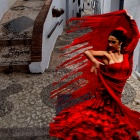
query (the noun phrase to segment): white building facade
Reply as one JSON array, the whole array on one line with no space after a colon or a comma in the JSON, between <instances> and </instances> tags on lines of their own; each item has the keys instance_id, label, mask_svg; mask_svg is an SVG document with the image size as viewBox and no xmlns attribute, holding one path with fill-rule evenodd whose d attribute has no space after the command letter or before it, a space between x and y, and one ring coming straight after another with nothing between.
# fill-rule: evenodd
<instances>
[{"instance_id":1,"label":"white building facade","mask_svg":"<svg viewBox=\"0 0 140 140\"><path fill-rule=\"evenodd\" d=\"M124 7L124 0L99 0L101 5L101 9L102 13L101 11L102 15L103 13L107 13L115 11L122 10Z\"/></svg>"},{"instance_id":2,"label":"white building facade","mask_svg":"<svg viewBox=\"0 0 140 140\"><path fill-rule=\"evenodd\" d=\"M99 0L84 0L84 9L86 10L90 10L92 14L93 15L97 15L101 14L101 1Z\"/></svg>"},{"instance_id":3,"label":"white building facade","mask_svg":"<svg viewBox=\"0 0 140 140\"><path fill-rule=\"evenodd\" d=\"M73 17L77 17L77 13L79 13L80 7L82 10L83 6L83 0L53 0L51 6L44 24L43 34L42 41L42 61L40 62L32 62L29 66L30 72L33 73L42 73L46 70L44 69L48 69L51 55L52 52L56 41L58 36L62 34L63 30L63 27L64 29L66 25L66 21ZM52 8L55 7L55 9L64 9L64 14L57 18L56 17L52 17ZM47 38L47 36L52 29L56 24L56 23L61 21L62 20L63 20L62 24L58 25L50 38Z\"/></svg>"},{"instance_id":4,"label":"white building facade","mask_svg":"<svg viewBox=\"0 0 140 140\"><path fill-rule=\"evenodd\" d=\"M84 9L87 10L92 10L93 5L93 1L91 0L84 0Z\"/></svg>"},{"instance_id":5,"label":"white building facade","mask_svg":"<svg viewBox=\"0 0 140 140\"><path fill-rule=\"evenodd\" d=\"M0 0L0 21L6 11L10 9L11 7L17 0Z\"/></svg>"},{"instance_id":6,"label":"white building facade","mask_svg":"<svg viewBox=\"0 0 140 140\"><path fill-rule=\"evenodd\" d=\"M79 13L79 10L80 8L83 9L83 0L66 0L66 20L67 20L73 17L77 17L77 13Z\"/></svg>"},{"instance_id":7,"label":"white building facade","mask_svg":"<svg viewBox=\"0 0 140 140\"><path fill-rule=\"evenodd\" d=\"M80 12L82 16L83 2L83 0L52 0L52 2L49 11L45 20L43 28L42 45L42 61L40 62L31 62L31 64L29 66L30 72L33 73L42 73L46 70L44 69L48 69L49 65L50 58L56 41L58 36L61 35L62 32L66 25L66 21L73 17L77 17L77 14L78 16ZM0 20L1 20L5 12L7 12L17 0L0 0ZM64 12L60 17L53 17L52 14L52 9L54 8L59 10L63 8ZM55 29L51 36L48 39L48 35L58 22L59 22L59 24Z\"/></svg>"}]
</instances>

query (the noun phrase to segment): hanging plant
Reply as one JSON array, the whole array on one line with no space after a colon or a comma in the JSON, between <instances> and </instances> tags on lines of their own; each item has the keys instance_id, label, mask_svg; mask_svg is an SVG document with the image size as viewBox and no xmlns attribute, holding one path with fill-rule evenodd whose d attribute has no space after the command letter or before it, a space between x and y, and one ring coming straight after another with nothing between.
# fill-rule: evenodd
<instances>
[{"instance_id":1,"label":"hanging plant","mask_svg":"<svg viewBox=\"0 0 140 140\"><path fill-rule=\"evenodd\" d=\"M59 17L64 13L64 9L60 9L60 10L54 8L53 7L52 12L53 17Z\"/></svg>"},{"instance_id":2,"label":"hanging plant","mask_svg":"<svg viewBox=\"0 0 140 140\"><path fill-rule=\"evenodd\" d=\"M64 9L59 9L61 10L61 14L64 14Z\"/></svg>"}]
</instances>

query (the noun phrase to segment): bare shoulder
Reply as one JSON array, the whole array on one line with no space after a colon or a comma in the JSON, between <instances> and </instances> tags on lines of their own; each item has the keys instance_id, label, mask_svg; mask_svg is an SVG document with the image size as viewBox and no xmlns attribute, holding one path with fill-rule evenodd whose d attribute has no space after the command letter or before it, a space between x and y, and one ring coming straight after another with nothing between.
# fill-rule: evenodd
<instances>
[{"instance_id":1,"label":"bare shoulder","mask_svg":"<svg viewBox=\"0 0 140 140\"><path fill-rule=\"evenodd\" d=\"M109 52L108 51L104 51L104 56L108 58L109 59L111 59L111 56Z\"/></svg>"}]
</instances>

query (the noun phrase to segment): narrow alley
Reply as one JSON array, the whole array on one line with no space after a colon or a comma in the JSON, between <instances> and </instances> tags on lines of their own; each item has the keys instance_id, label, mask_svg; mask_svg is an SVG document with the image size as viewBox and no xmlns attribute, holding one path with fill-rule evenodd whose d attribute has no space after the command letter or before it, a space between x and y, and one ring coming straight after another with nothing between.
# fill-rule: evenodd
<instances>
[{"instance_id":1,"label":"narrow alley","mask_svg":"<svg viewBox=\"0 0 140 140\"><path fill-rule=\"evenodd\" d=\"M74 39L83 35L92 30L90 29L83 29L67 34L66 31L69 30L68 25L64 30L62 34L58 37L53 50L50 61L49 68L45 70L44 74L37 74L23 73L16 71L16 70L10 73L3 73L5 72L0 73L0 140L57 140L57 138L53 137L50 138L49 133L49 123L53 121L52 118L56 116L56 114L60 112L63 108L56 107L53 103L56 99L49 100L52 87L52 84L60 78L71 71L72 66L57 72L55 70L56 66L57 66L66 60L72 57L75 54L67 55L59 58L60 55L65 53L66 51L70 51L71 48L65 51L60 51L61 48L72 43L73 39ZM140 111L140 83L136 78L130 77L127 82L125 86L123 94L122 99L123 104L136 111ZM68 78L61 82L62 85L71 80ZM85 11L83 16L89 15L91 13L89 11ZM74 22L69 25L76 25ZM56 77L59 73L61 77ZM78 48L78 45L74 47L74 48ZM57 86L53 88L58 88ZM140 137L140 132L139 135Z\"/></svg>"}]
</instances>

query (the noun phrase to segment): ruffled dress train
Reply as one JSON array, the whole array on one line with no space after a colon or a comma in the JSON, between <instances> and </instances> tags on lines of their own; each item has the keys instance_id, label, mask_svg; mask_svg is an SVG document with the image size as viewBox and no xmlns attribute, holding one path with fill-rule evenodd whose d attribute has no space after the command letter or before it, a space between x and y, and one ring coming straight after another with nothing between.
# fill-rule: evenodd
<instances>
[{"instance_id":1,"label":"ruffled dress train","mask_svg":"<svg viewBox=\"0 0 140 140\"><path fill-rule=\"evenodd\" d=\"M136 132L138 131L136 127L131 124L128 120L127 116L122 112L119 106L115 101L112 96L108 93L106 88L103 86L102 82L101 82L95 91L95 95L89 100L84 101L74 106L67 109L62 110L57 116L58 117L52 118L56 121L50 123L50 136L53 136L61 138L64 140L140 140L138 135ZM105 70L111 75L120 76L127 74L127 72L129 68L128 55L124 53L124 58L123 62L119 63L115 63L108 66L109 67ZM118 73L115 71L119 71Z\"/></svg>"},{"instance_id":2,"label":"ruffled dress train","mask_svg":"<svg viewBox=\"0 0 140 140\"><path fill-rule=\"evenodd\" d=\"M127 118L121 111L119 107L112 98L112 97L108 95L105 91L105 89L99 88L96 93L95 97L91 99L78 104L68 109L64 110L58 114L56 118L54 123L50 123L50 136L53 136L58 137L63 139L61 140L139 140L139 137L136 132L137 130L135 127L130 124Z\"/></svg>"}]
</instances>

